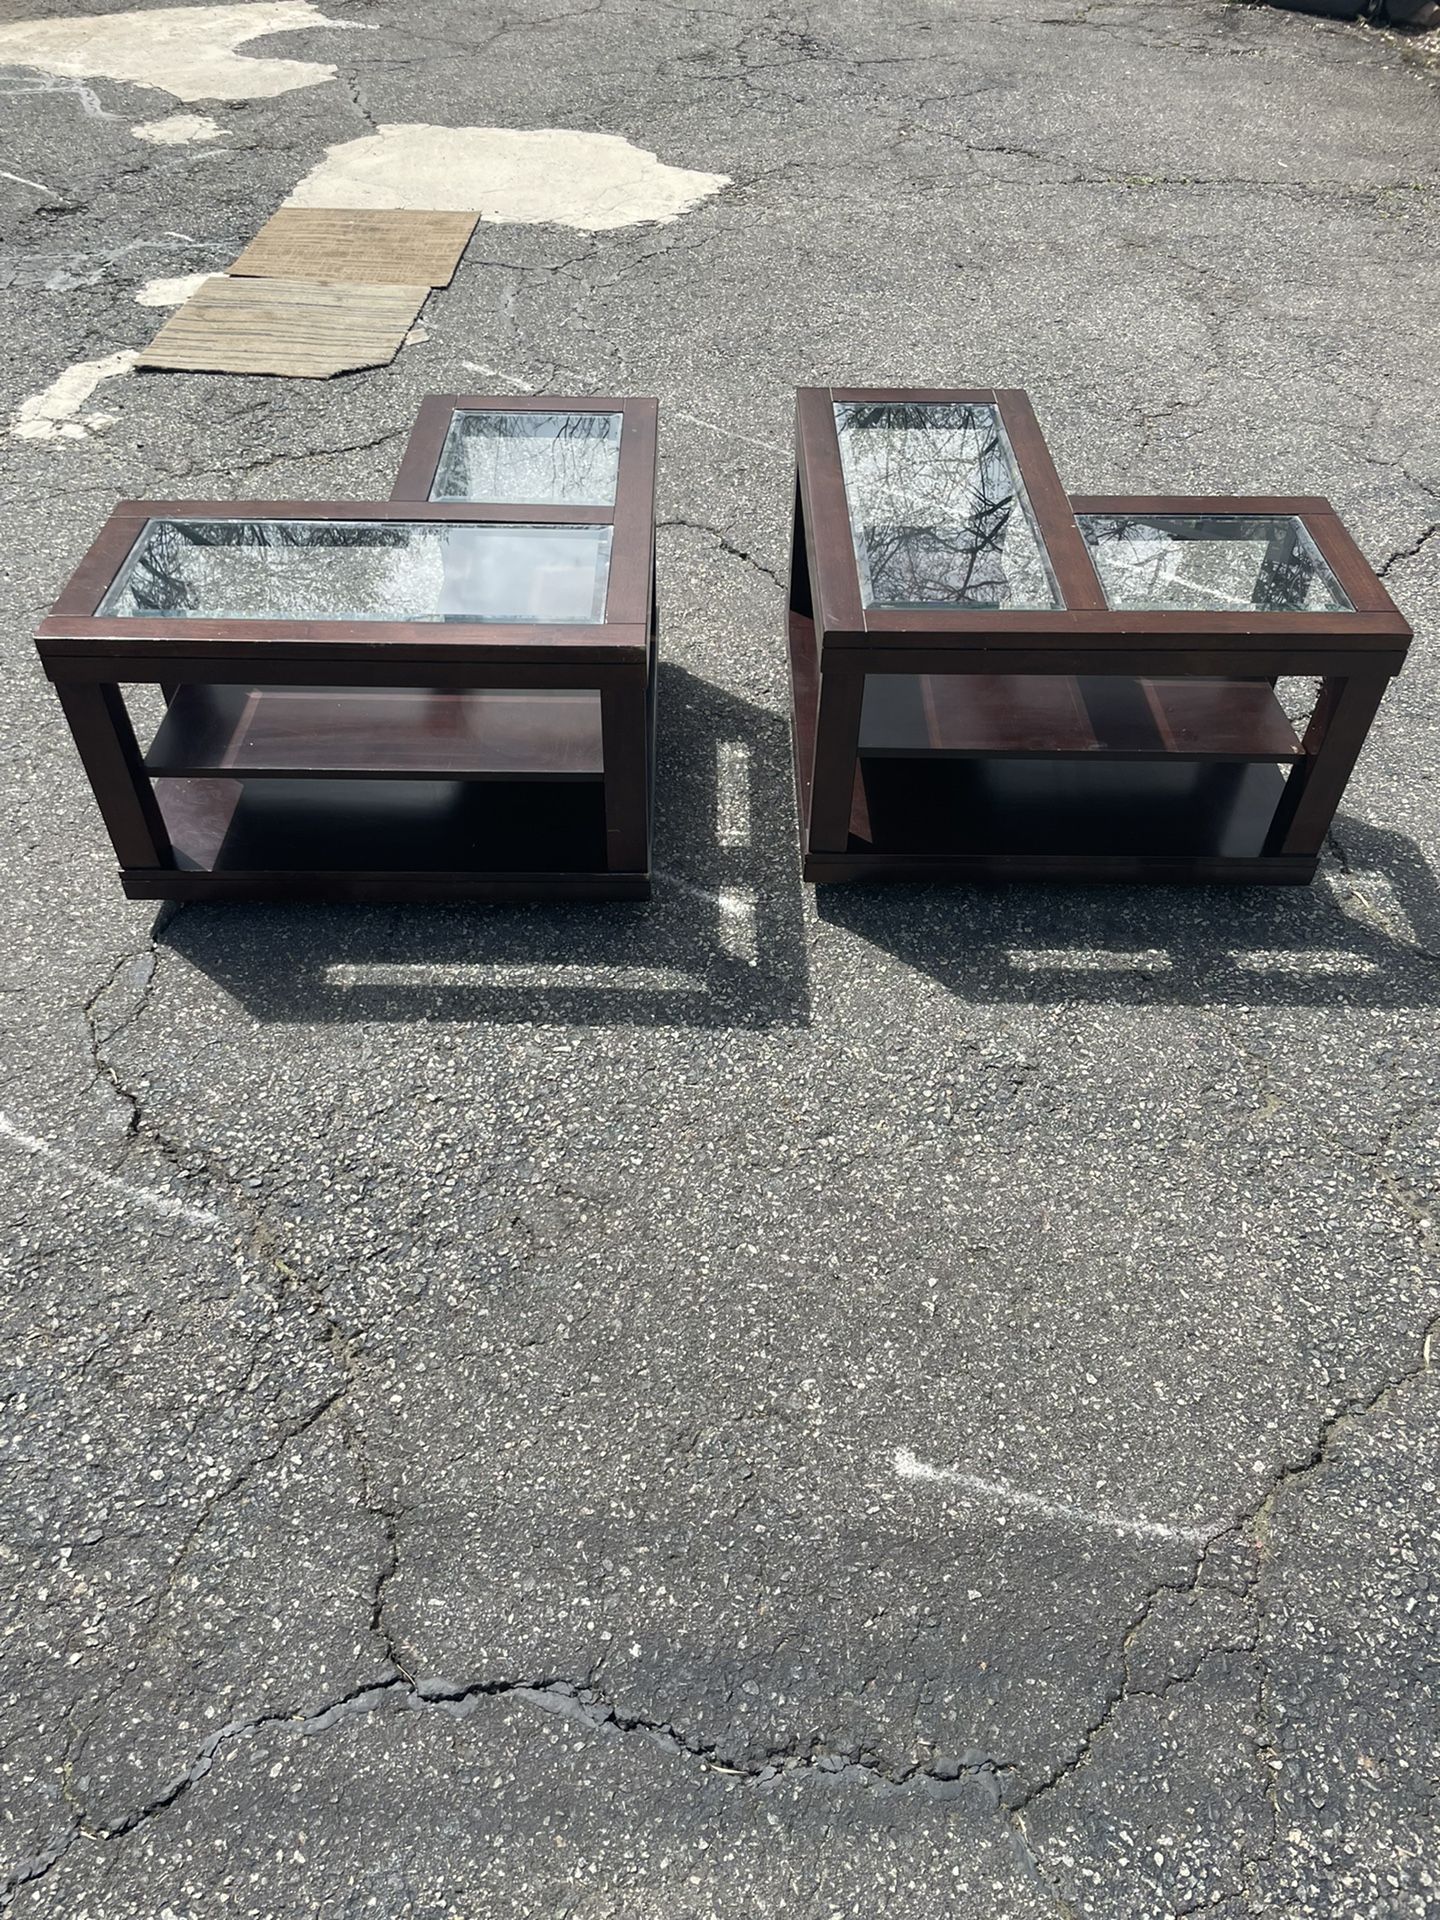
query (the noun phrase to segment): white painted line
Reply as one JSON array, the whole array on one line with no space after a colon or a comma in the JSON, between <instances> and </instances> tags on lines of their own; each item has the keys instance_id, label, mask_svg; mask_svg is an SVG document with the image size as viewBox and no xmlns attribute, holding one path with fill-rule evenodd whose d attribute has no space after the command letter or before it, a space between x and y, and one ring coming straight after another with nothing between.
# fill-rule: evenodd
<instances>
[{"instance_id":1,"label":"white painted line","mask_svg":"<svg viewBox=\"0 0 1440 1920\"><path fill-rule=\"evenodd\" d=\"M0 170L0 179L4 179L20 185L32 188L52 198L61 198L54 191L43 183L9 172Z\"/></svg>"},{"instance_id":2,"label":"white painted line","mask_svg":"<svg viewBox=\"0 0 1440 1920\"><path fill-rule=\"evenodd\" d=\"M159 1190L126 1182L75 1159L46 1141L19 1128L4 1114L0 1112L0 1138L7 1140L18 1150L62 1168L75 1175L87 1186L116 1194L131 1204L146 1208L164 1217L184 1220L191 1224L207 1227L226 1225L221 1216L207 1210L190 1206Z\"/></svg>"},{"instance_id":3,"label":"white painted line","mask_svg":"<svg viewBox=\"0 0 1440 1920\"><path fill-rule=\"evenodd\" d=\"M752 437L673 406L666 409L668 415L685 420L715 434L790 459L792 451L769 441Z\"/></svg>"},{"instance_id":4,"label":"white painted line","mask_svg":"<svg viewBox=\"0 0 1440 1920\"><path fill-rule=\"evenodd\" d=\"M1208 1544L1228 1523L1221 1520L1204 1526L1187 1526L1165 1521L1119 1515L1103 1510L1091 1511L953 1468L935 1466L920 1459L911 1451L903 1447L894 1454L894 1471L901 1480L948 1484L979 1503L1009 1508L1058 1522L1134 1537L1151 1537L1199 1545Z\"/></svg>"},{"instance_id":5,"label":"white painted line","mask_svg":"<svg viewBox=\"0 0 1440 1920\"><path fill-rule=\"evenodd\" d=\"M531 384L502 370L481 364L461 361L461 365L464 370L499 380L523 393L532 393L536 390Z\"/></svg>"}]
</instances>

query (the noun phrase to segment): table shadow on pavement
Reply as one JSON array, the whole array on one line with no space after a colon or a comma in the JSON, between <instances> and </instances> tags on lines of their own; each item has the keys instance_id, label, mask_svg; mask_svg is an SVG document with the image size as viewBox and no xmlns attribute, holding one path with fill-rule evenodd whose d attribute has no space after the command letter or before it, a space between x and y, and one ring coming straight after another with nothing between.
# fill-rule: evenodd
<instances>
[{"instance_id":1,"label":"table shadow on pavement","mask_svg":"<svg viewBox=\"0 0 1440 1920\"><path fill-rule=\"evenodd\" d=\"M817 888L817 913L824 922L850 931L967 1000L1066 1004L1209 1005L1387 1008L1426 1007L1440 1003L1440 886L1417 846L1401 834L1342 816L1332 838L1341 858L1327 863L1310 887L833 886Z\"/></svg>"},{"instance_id":2,"label":"table shadow on pavement","mask_svg":"<svg viewBox=\"0 0 1440 1920\"><path fill-rule=\"evenodd\" d=\"M810 1016L807 965L798 865L788 723L782 717L666 663L659 672L654 896L646 902L423 906L188 905L157 925L156 937L264 1022L458 1020L583 1025L621 1024L755 1029L804 1025Z\"/></svg>"}]
</instances>

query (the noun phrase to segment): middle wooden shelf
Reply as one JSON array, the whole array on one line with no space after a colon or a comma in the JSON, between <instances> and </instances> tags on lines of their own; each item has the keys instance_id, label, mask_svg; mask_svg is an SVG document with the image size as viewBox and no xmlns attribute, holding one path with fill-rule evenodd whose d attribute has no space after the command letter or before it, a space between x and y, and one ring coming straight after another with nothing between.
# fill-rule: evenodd
<instances>
[{"instance_id":1,"label":"middle wooden shelf","mask_svg":"<svg viewBox=\"0 0 1440 1920\"><path fill-rule=\"evenodd\" d=\"M186 684L176 688L144 762L151 776L243 775L248 778L332 778L343 775L399 779L433 776L452 779L598 781L603 773L600 695L582 690L493 690L351 687L259 687L236 684Z\"/></svg>"},{"instance_id":2,"label":"middle wooden shelf","mask_svg":"<svg viewBox=\"0 0 1440 1920\"><path fill-rule=\"evenodd\" d=\"M860 755L872 758L927 756L969 758L1083 755L1090 758L1280 762L1299 759L1303 749L1268 680L1130 677L1113 675L955 673L923 675L872 672L867 673L859 740Z\"/></svg>"}]
</instances>

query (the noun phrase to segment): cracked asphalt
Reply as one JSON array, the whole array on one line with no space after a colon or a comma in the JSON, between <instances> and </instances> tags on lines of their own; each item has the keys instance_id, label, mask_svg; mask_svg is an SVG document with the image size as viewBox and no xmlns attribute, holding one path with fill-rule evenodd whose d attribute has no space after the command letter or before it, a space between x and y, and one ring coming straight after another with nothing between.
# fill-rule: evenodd
<instances>
[{"instance_id":1,"label":"cracked asphalt","mask_svg":"<svg viewBox=\"0 0 1440 1920\"><path fill-rule=\"evenodd\" d=\"M144 344L159 318L132 298L145 279L222 267L326 146L398 121L598 129L734 183L675 224L603 233L487 225L392 367L326 382L131 374L98 391L113 427L79 441L7 441L3 475L5 1219L0 1885L23 1920L709 1916L1414 1920L1437 1914L1437 1256L1440 940L1436 53L1429 43L1211 0L708 7L329 0L372 31L284 33L245 50L339 64L340 80L266 101L205 103L225 141L157 149L128 132L176 104L156 89L1 72L7 412L73 362ZM117 496L384 497L422 393L508 387L659 394L663 675L656 898L646 906L534 910L149 907L128 903L28 635ZM793 386L824 381L1026 386L1073 489L1319 492L1333 498L1418 633L1343 805L1322 879L1309 891L808 890L797 879L782 638Z\"/></svg>"}]
</instances>

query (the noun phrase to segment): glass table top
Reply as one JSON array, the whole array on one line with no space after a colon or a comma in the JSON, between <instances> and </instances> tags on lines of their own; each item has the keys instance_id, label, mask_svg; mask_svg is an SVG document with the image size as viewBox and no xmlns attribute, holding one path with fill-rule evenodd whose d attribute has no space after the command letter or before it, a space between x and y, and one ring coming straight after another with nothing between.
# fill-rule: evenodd
<instances>
[{"instance_id":1,"label":"glass table top","mask_svg":"<svg viewBox=\"0 0 1440 1920\"><path fill-rule=\"evenodd\" d=\"M835 403L835 417L850 521L864 605L875 608L1052 609L1063 605L999 412L993 406L952 403Z\"/></svg>"},{"instance_id":2,"label":"glass table top","mask_svg":"<svg viewBox=\"0 0 1440 1920\"><path fill-rule=\"evenodd\" d=\"M285 520L174 520L150 519L98 609L100 617L427 622L593 623L603 621L612 533L608 526Z\"/></svg>"},{"instance_id":3,"label":"glass table top","mask_svg":"<svg viewBox=\"0 0 1440 1920\"><path fill-rule=\"evenodd\" d=\"M486 409L453 413L429 496L432 500L576 506L611 506L616 498L622 419L620 412L497 411Z\"/></svg>"},{"instance_id":4,"label":"glass table top","mask_svg":"<svg viewBox=\"0 0 1440 1920\"><path fill-rule=\"evenodd\" d=\"M1091 513L1077 516L1110 607L1117 610L1316 612L1354 611L1350 602L1300 519L1293 516L1189 515L1164 513L1115 515Z\"/></svg>"}]
</instances>

